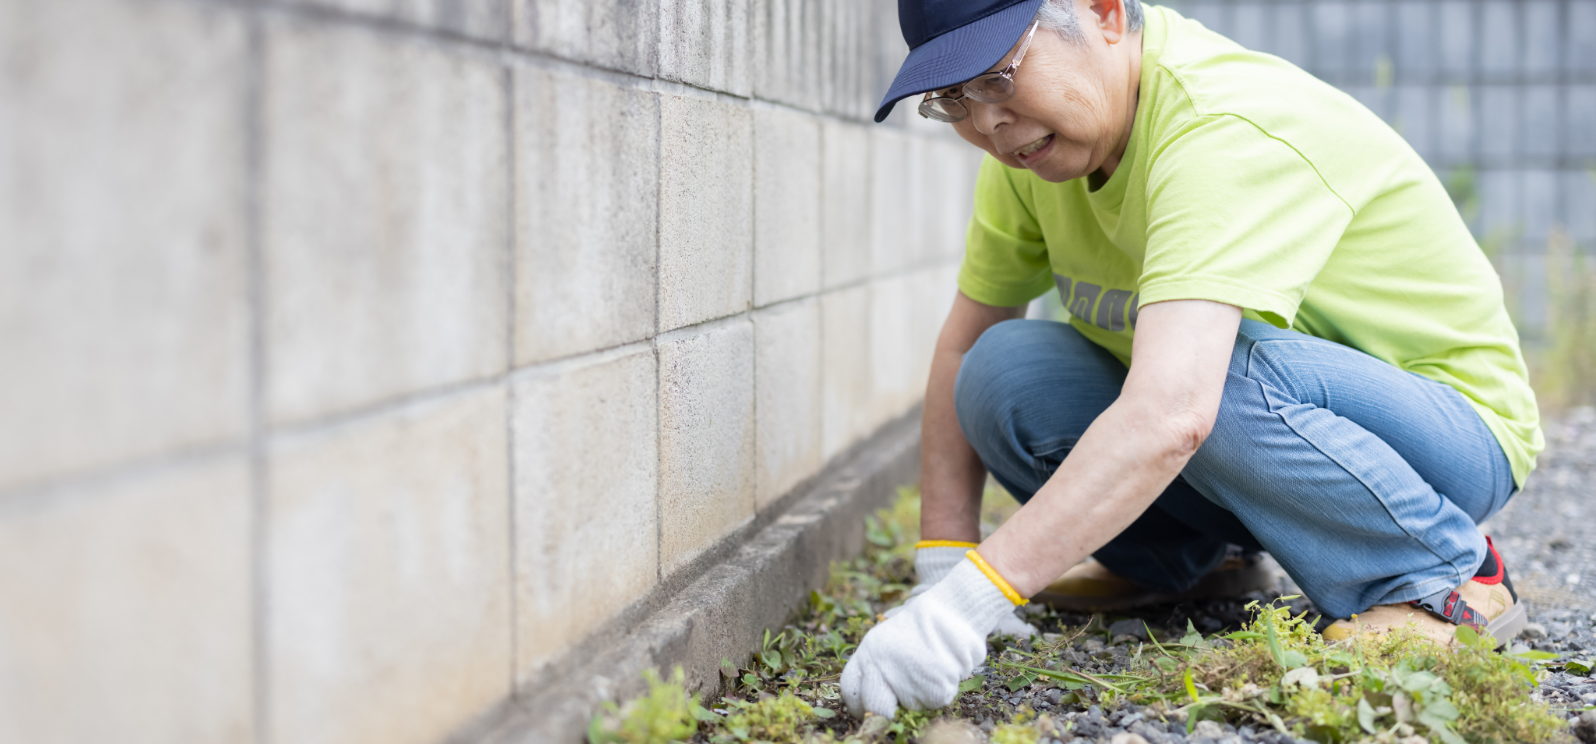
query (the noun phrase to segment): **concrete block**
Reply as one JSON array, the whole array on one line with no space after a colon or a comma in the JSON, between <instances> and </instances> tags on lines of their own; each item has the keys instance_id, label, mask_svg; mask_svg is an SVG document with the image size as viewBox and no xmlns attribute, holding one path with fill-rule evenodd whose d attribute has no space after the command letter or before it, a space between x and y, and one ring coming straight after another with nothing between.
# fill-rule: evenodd
<instances>
[{"instance_id":1,"label":"concrete block","mask_svg":"<svg viewBox=\"0 0 1596 744\"><path fill-rule=\"evenodd\" d=\"M860 285L828 293L822 297L822 446L824 459L829 460L869 434L875 423L873 405L875 386L871 368L875 348L872 342L871 286Z\"/></svg>"},{"instance_id":2,"label":"concrete block","mask_svg":"<svg viewBox=\"0 0 1596 744\"><path fill-rule=\"evenodd\" d=\"M1477 90L1480 97L1480 154L1488 158L1507 158L1516 155L1522 134L1518 126L1520 113L1520 90L1515 86L1482 86Z\"/></svg>"},{"instance_id":3,"label":"concrete block","mask_svg":"<svg viewBox=\"0 0 1596 744\"><path fill-rule=\"evenodd\" d=\"M1248 49L1272 53L1273 42L1268 31L1268 13L1271 9L1270 5L1250 4L1233 5L1231 9L1232 19L1229 38Z\"/></svg>"},{"instance_id":4,"label":"concrete block","mask_svg":"<svg viewBox=\"0 0 1596 744\"><path fill-rule=\"evenodd\" d=\"M870 129L865 125L840 122L828 119L822 123L822 197L821 212L823 284L827 289L861 280L870 273L873 235L871 203L872 154Z\"/></svg>"},{"instance_id":5,"label":"concrete block","mask_svg":"<svg viewBox=\"0 0 1596 744\"><path fill-rule=\"evenodd\" d=\"M1389 6L1395 13L1394 25L1390 30L1394 37L1393 65L1397 80L1403 82L1424 83L1430 80L1436 69L1437 52L1436 4L1432 2L1405 2Z\"/></svg>"},{"instance_id":6,"label":"concrete block","mask_svg":"<svg viewBox=\"0 0 1596 744\"><path fill-rule=\"evenodd\" d=\"M822 364L820 299L808 298L755 312L754 317L757 428L756 441L756 507L762 510L821 468L822 458L821 374Z\"/></svg>"},{"instance_id":7,"label":"concrete block","mask_svg":"<svg viewBox=\"0 0 1596 744\"><path fill-rule=\"evenodd\" d=\"M1433 162L1437 152L1435 131L1436 125L1433 117L1436 88L1429 86L1404 85L1393 88L1394 109L1392 121L1393 126L1422 157Z\"/></svg>"},{"instance_id":8,"label":"concrete block","mask_svg":"<svg viewBox=\"0 0 1596 744\"><path fill-rule=\"evenodd\" d=\"M1444 0L1437 6L1437 30L1436 37L1439 42L1439 71L1446 80L1460 82L1470 78L1479 52L1474 34L1474 3L1469 0Z\"/></svg>"},{"instance_id":9,"label":"concrete block","mask_svg":"<svg viewBox=\"0 0 1596 744\"><path fill-rule=\"evenodd\" d=\"M516 139L516 209L515 364L521 365L618 345L648 337L655 330L659 103L654 93L554 71L520 68L515 71Z\"/></svg>"},{"instance_id":10,"label":"concrete block","mask_svg":"<svg viewBox=\"0 0 1596 744\"><path fill-rule=\"evenodd\" d=\"M879 15L871 5L853 0L821 0L820 79L824 81L821 94L826 113L857 120L866 120L873 116L885 87L877 89L873 86L880 73L877 67L887 58L901 60L907 55L908 49L900 34L896 39L883 39L876 27Z\"/></svg>"},{"instance_id":11,"label":"concrete block","mask_svg":"<svg viewBox=\"0 0 1596 744\"><path fill-rule=\"evenodd\" d=\"M756 0L750 4L751 38L752 89L755 97L782 102L808 110L819 110L824 103L820 100L822 86L820 52L820 41L822 33L822 0Z\"/></svg>"},{"instance_id":12,"label":"concrete block","mask_svg":"<svg viewBox=\"0 0 1596 744\"><path fill-rule=\"evenodd\" d=\"M816 118L784 110L761 110L753 112L754 148L754 303L759 306L818 291L821 281L821 124Z\"/></svg>"},{"instance_id":13,"label":"concrete block","mask_svg":"<svg viewBox=\"0 0 1596 744\"><path fill-rule=\"evenodd\" d=\"M1350 95L1383 120L1390 121L1390 108L1387 104L1390 97L1389 90L1383 90L1374 86L1364 85L1342 85L1342 90Z\"/></svg>"},{"instance_id":14,"label":"concrete block","mask_svg":"<svg viewBox=\"0 0 1596 744\"><path fill-rule=\"evenodd\" d=\"M955 259L963 255L969 223L973 213L974 185L978 174L983 152L961 141L936 142L930 149L931 154L925 165L930 174L926 187L933 193L929 196L932 212L924 216L927 227L925 238L929 248L930 258Z\"/></svg>"},{"instance_id":15,"label":"concrete block","mask_svg":"<svg viewBox=\"0 0 1596 744\"><path fill-rule=\"evenodd\" d=\"M1596 4L1584 2L1571 2L1566 4L1567 14L1567 34L1568 45L1563 51L1564 67L1571 72L1596 72Z\"/></svg>"},{"instance_id":16,"label":"concrete block","mask_svg":"<svg viewBox=\"0 0 1596 744\"><path fill-rule=\"evenodd\" d=\"M264 632L268 651L268 726L275 740L290 742L437 742L509 695L511 658L508 452L504 387L472 390L325 431L277 441L270 450Z\"/></svg>"},{"instance_id":17,"label":"concrete block","mask_svg":"<svg viewBox=\"0 0 1596 744\"><path fill-rule=\"evenodd\" d=\"M874 131L871 138L871 170L872 252L871 273L876 274L898 271L914 265L928 253L924 218L932 185L927 183L924 139L882 126Z\"/></svg>"},{"instance_id":18,"label":"concrete block","mask_svg":"<svg viewBox=\"0 0 1596 744\"><path fill-rule=\"evenodd\" d=\"M1395 32L1391 27L1393 6L1383 2L1375 3L1366 1L1353 4L1349 8L1349 56L1347 73L1351 81L1381 87L1389 86L1393 82L1390 76L1394 71L1394 60L1391 39Z\"/></svg>"},{"instance_id":19,"label":"concrete block","mask_svg":"<svg viewBox=\"0 0 1596 744\"><path fill-rule=\"evenodd\" d=\"M1596 177L1587 171L1564 170L1560 174L1560 194L1562 198L1562 213L1566 221L1566 227L1570 235L1582 246L1587 248L1596 247Z\"/></svg>"},{"instance_id":20,"label":"concrete block","mask_svg":"<svg viewBox=\"0 0 1596 744\"><path fill-rule=\"evenodd\" d=\"M1518 88L1522 109L1518 112L1519 118L1518 134L1520 155L1549 160L1557 157L1562 148L1564 123L1558 115L1560 87L1551 85L1525 85Z\"/></svg>"},{"instance_id":21,"label":"concrete block","mask_svg":"<svg viewBox=\"0 0 1596 744\"><path fill-rule=\"evenodd\" d=\"M1549 77L1556 74L1562 57L1563 34L1551 32L1563 25L1559 12L1559 0L1526 0L1522 5L1523 28L1538 29L1535 38L1524 46L1521 69L1528 77Z\"/></svg>"},{"instance_id":22,"label":"concrete block","mask_svg":"<svg viewBox=\"0 0 1596 744\"><path fill-rule=\"evenodd\" d=\"M752 125L749 110L710 100L667 95L662 97L659 252L659 331L664 331L745 311L752 301Z\"/></svg>"},{"instance_id":23,"label":"concrete block","mask_svg":"<svg viewBox=\"0 0 1596 744\"><path fill-rule=\"evenodd\" d=\"M1475 159L1474 142L1477 127L1469 87L1453 85L1440 90L1436 103L1437 143L1441 156L1453 161L1471 162Z\"/></svg>"},{"instance_id":24,"label":"concrete block","mask_svg":"<svg viewBox=\"0 0 1596 744\"><path fill-rule=\"evenodd\" d=\"M1308 16L1306 6L1299 4L1278 4L1273 7L1273 25L1274 47L1270 52L1304 69L1308 69L1312 66L1311 49L1308 32Z\"/></svg>"},{"instance_id":25,"label":"concrete block","mask_svg":"<svg viewBox=\"0 0 1596 744\"><path fill-rule=\"evenodd\" d=\"M746 96L751 92L749 33L749 5L747 0L659 0L658 75L663 78L713 90Z\"/></svg>"},{"instance_id":26,"label":"concrete block","mask_svg":"<svg viewBox=\"0 0 1596 744\"><path fill-rule=\"evenodd\" d=\"M544 52L573 61L650 77L657 72L656 58L659 20L659 0L512 0L514 43L520 47Z\"/></svg>"},{"instance_id":27,"label":"concrete block","mask_svg":"<svg viewBox=\"0 0 1596 744\"><path fill-rule=\"evenodd\" d=\"M667 576L753 518L755 498L754 344L752 322L742 318L661 338L659 349L661 573Z\"/></svg>"},{"instance_id":28,"label":"concrete block","mask_svg":"<svg viewBox=\"0 0 1596 744\"><path fill-rule=\"evenodd\" d=\"M919 374L923 367L922 352L929 349L918 333L917 285L926 275L925 270L884 279L873 286L870 305L871 345L870 367L872 384L871 407L873 414L870 424L873 428L902 414L923 396L925 381Z\"/></svg>"},{"instance_id":29,"label":"concrete block","mask_svg":"<svg viewBox=\"0 0 1596 744\"><path fill-rule=\"evenodd\" d=\"M1477 56L1480 70L1486 80L1506 82L1515 76L1520 68L1520 41L1522 33L1519 26L1520 14L1524 12L1523 0L1483 0L1479 7L1481 31Z\"/></svg>"},{"instance_id":30,"label":"concrete block","mask_svg":"<svg viewBox=\"0 0 1596 744\"><path fill-rule=\"evenodd\" d=\"M189 741L252 742L251 590L248 468L240 455L164 468L113 482L84 485L0 505L0 740L41 744L109 741L143 744Z\"/></svg>"},{"instance_id":31,"label":"concrete block","mask_svg":"<svg viewBox=\"0 0 1596 744\"><path fill-rule=\"evenodd\" d=\"M301 421L433 387L492 375L506 368L508 158L504 72L485 61L452 56L428 44L399 42L375 33L279 20L268 25L265 57L263 258L266 290L267 404L272 422Z\"/></svg>"},{"instance_id":32,"label":"concrete block","mask_svg":"<svg viewBox=\"0 0 1596 744\"><path fill-rule=\"evenodd\" d=\"M1564 131L1567 137L1566 154L1575 157L1596 157L1596 127L1591 126L1591 122L1596 122L1596 85L1571 85L1565 87L1565 114Z\"/></svg>"},{"instance_id":33,"label":"concrete block","mask_svg":"<svg viewBox=\"0 0 1596 744\"><path fill-rule=\"evenodd\" d=\"M186 447L211 444L242 436L246 429L249 369L245 266L246 40L243 20L230 10L193 3L87 0L71 3L7 2L0 28L0 57L8 71L0 82L0 283L0 489Z\"/></svg>"},{"instance_id":34,"label":"concrete block","mask_svg":"<svg viewBox=\"0 0 1596 744\"><path fill-rule=\"evenodd\" d=\"M658 466L656 363L653 349L640 345L538 368L512 383L516 525L516 674L521 683L536 679L544 665L654 586L658 576L657 504Z\"/></svg>"},{"instance_id":35,"label":"concrete block","mask_svg":"<svg viewBox=\"0 0 1596 744\"><path fill-rule=\"evenodd\" d=\"M1312 4L1309 10L1313 32L1314 55L1312 72L1324 80L1339 81L1352 75L1353 70L1352 61L1353 48L1352 9L1346 2L1318 2Z\"/></svg>"},{"instance_id":36,"label":"concrete block","mask_svg":"<svg viewBox=\"0 0 1596 744\"><path fill-rule=\"evenodd\" d=\"M327 7L349 13L379 17L459 35L494 41L504 39L509 0L284 0L285 4Z\"/></svg>"}]
</instances>

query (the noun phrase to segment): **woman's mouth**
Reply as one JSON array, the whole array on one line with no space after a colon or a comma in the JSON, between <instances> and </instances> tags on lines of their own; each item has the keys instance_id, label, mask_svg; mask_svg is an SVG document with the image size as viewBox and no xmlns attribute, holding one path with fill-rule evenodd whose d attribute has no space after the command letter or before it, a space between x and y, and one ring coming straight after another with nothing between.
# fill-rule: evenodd
<instances>
[{"instance_id":1,"label":"woman's mouth","mask_svg":"<svg viewBox=\"0 0 1596 744\"><path fill-rule=\"evenodd\" d=\"M1049 151L1054 139L1054 135L1050 134L1018 149L1014 154L1022 163L1027 165L1040 159Z\"/></svg>"}]
</instances>

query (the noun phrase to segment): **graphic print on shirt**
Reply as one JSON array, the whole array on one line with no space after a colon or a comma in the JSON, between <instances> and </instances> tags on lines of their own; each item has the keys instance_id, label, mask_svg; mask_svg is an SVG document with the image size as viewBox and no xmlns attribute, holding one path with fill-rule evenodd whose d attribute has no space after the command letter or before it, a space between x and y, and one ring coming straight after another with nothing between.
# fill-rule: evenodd
<instances>
[{"instance_id":1,"label":"graphic print on shirt","mask_svg":"<svg viewBox=\"0 0 1596 744\"><path fill-rule=\"evenodd\" d=\"M1134 330L1138 314L1137 302L1140 293L1119 289L1105 289L1099 285L1082 281L1074 281L1070 278L1055 273L1054 275L1062 303L1072 317L1091 323L1104 330L1117 333L1125 330L1127 323Z\"/></svg>"}]
</instances>

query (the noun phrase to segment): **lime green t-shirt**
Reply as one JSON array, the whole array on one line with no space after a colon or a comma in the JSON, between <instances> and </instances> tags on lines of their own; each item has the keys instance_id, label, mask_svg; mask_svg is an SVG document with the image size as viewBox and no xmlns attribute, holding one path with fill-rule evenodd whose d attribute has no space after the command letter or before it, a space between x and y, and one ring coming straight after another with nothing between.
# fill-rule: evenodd
<instances>
[{"instance_id":1,"label":"lime green t-shirt","mask_svg":"<svg viewBox=\"0 0 1596 744\"><path fill-rule=\"evenodd\" d=\"M1057 287L1073 327L1129 365L1138 306L1166 300L1201 299L1240 306L1249 317L1346 345L1456 389L1469 400L1500 443L1521 488L1545 442L1515 329L1506 314L1499 277L1475 242L1437 177L1398 134L1354 99L1275 56L1249 51L1166 8L1146 6L1139 99L1131 140L1118 169L1094 192L1084 178L1055 184L987 157L981 168L959 285L971 299L994 306L1019 306Z\"/></svg>"}]
</instances>

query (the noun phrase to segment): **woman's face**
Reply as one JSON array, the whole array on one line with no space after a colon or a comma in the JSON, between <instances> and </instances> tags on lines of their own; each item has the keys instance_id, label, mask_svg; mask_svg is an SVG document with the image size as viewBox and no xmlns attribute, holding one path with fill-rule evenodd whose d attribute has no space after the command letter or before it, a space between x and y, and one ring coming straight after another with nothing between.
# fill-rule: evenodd
<instances>
[{"instance_id":1,"label":"woman's face","mask_svg":"<svg viewBox=\"0 0 1596 744\"><path fill-rule=\"evenodd\" d=\"M1084 176L1110 164L1112 170L1123 152L1134 116L1136 81L1131 80L1124 53L1135 45L1135 71L1139 72L1140 34L1128 38L1123 31L1122 10L1097 15L1105 7L1119 9L1121 4L1112 0L1077 0L1077 15L1085 40L1078 44L1044 29L1038 29L1014 77L1015 94L1006 101L990 104L962 98L970 116L952 125L961 137L1011 167L1030 169L1046 181L1060 182ZM1001 70L1008 65L1015 48L990 70Z\"/></svg>"}]
</instances>

